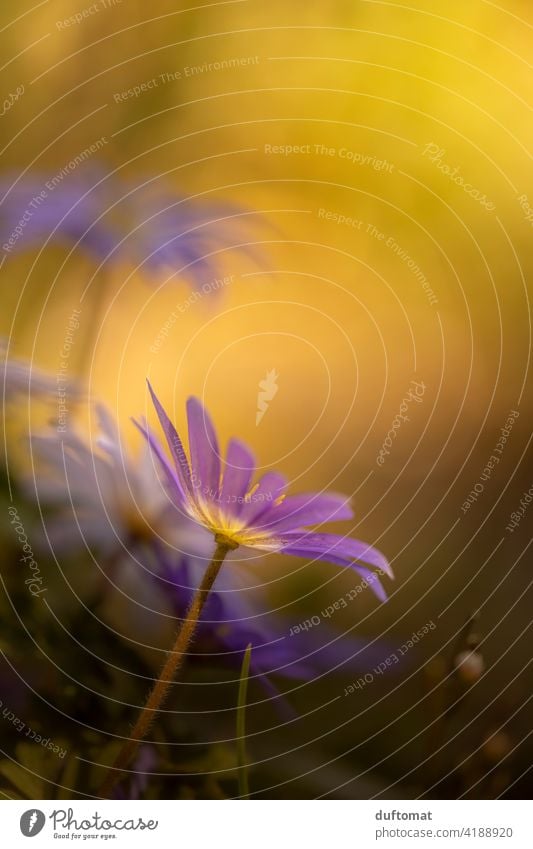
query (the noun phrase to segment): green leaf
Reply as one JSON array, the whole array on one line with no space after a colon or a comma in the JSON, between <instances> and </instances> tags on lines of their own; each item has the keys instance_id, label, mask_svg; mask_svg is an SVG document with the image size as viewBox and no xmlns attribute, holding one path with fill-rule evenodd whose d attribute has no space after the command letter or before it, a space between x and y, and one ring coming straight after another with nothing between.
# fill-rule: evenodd
<instances>
[{"instance_id":1,"label":"green leaf","mask_svg":"<svg viewBox=\"0 0 533 849\"><path fill-rule=\"evenodd\" d=\"M0 799L11 800L22 800L23 798L21 795L14 793L12 789L8 788L0 787Z\"/></svg>"},{"instance_id":2,"label":"green leaf","mask_svg":"<svg viewBox=\"0 0 533 849\"><path fill-rule=\"evenodd\" d=\"M71 799L75 791L77 777L78 775L80 762L77 757L73 756L68 758L61 776L60 784L57 796L58 799Z\"/></svg>"},{"instance_id":3,"label":"green leaf","mask_svg":"<svg viewBox=\"0 0 533 849\"><path fill-rule=\"evenodd\" d=\"M248 766L246 752L246 729L245 724L247 691L252 645L248 643L243 659L240 676L237 708L236 729L237 751L239 794L242 799L249 799Z\"/></svg>"},{"instance_id":4,"label":"green leaf","mask_svg":"<svg viewBox=\"0 0 533 849\"><path fill-rule=\"evenodd\" d=\"M230 773L234 773L236 769L236 756L234 748L216 743L209 746L208 750L197 756L181 761L177 765L174 761L164 760L160 763L160 767L170 771L174 774L202 774L207 772L218 773L227 773L223 778L230 777Z\"/></svg>"},{"instance_id":5,"label":"green leaf","mask_svg":"<svg viewBox=\"0 0 533 849\"><path fill-rule=\"evenodd\" d=\"M2 761L0 764L0 773L11 782L11 783L18 791L22 793L23 797L29 799L39 799L44 798L44 787L42 781L36 776L31 775L29 772L19 765L10 761Z\"/></svg>"}]
</instances>

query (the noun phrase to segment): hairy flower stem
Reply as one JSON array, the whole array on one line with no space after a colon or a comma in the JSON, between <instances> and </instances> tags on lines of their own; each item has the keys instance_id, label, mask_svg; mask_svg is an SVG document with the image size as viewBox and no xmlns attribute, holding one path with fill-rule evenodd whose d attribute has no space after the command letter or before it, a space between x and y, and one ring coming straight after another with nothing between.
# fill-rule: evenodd
<instances>
[{"instance_id":1,"label":"hairy flower stem","mask_svg":"<svg viewBox=\"0 0 533 849\"><path fill-rule=\"evenodd\" d=\"M101 798L109 798L115 785L121 778L121 772L130 765L140 743L145 737L156 714L161 708L180 668L192 639L204 605L228 551L236 546L230 540L216 536L217 546L211 562L193 599L172 648L169 652L162 670L132 730L130 738L125 742L113 764L109 769L99 792Z\"/></svg>"}]
</instances>

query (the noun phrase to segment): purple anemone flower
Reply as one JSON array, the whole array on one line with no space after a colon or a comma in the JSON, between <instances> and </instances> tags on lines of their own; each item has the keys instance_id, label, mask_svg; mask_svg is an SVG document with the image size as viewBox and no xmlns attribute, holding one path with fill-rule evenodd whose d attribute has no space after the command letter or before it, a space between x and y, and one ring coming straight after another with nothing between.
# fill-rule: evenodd
<instances>
[{"instance_id":1,"label":"purple anemone flower","mask_svg":"<svg viewBox=\"0 0 533 849\"><path fill-rule=\"evenodd\" d=\"M256 464L253 454L243 442L234 438L229 441L223 468L216 432L208 413L197 399L191 397L187 403L188 429L190 458L186 455L181 439L152 389L148 383L153 402L173 459L172 465L147 427L142 424L137 424L161 463L175 502L181 511L195 522L213 533L217 542L226 545L228 549L244 548L268 553L276 552L314 559L353 569L366 581L380 600L386 601L386 594L379 576L386 575L393 579L391 567L383 554L368 544L350 537L313 531L309 527L330 521L352 519L353 513L346 496L334 493L308 493L286 496L287 481L279 472L267 472L253 485Z\"/></svg>"}]
</instances>

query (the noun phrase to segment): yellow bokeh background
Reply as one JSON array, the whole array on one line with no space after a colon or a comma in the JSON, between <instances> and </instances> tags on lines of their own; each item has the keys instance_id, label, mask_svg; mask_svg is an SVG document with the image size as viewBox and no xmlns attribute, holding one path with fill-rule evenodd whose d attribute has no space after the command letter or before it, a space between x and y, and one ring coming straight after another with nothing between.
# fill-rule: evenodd
<instances>
[{"instance_id":1,"label":"yellow bokeh background","mask_svg":"<svg viewBox=\"0 0 533 849\"><path fill-rule=\"evenodd\" d=\"M205 400L225 439L235 432L254 445L261 466L279 466L298 488L333 488L354 494L360 534L399 558L398 575L416 592L432 583L440 568L420 579L416 568L453 524L511 408L520 408L521 417L505 459L511 471L520 456L531 408L525 386L530 342L528 280L531 268L531 229L517 198L533 195L529 154L533 124L529 105L528 4L508 1L503 8L479 0L463 5L386 2L274 3L220 3L190 10L174 3L118 3L67 27L57 24L77 12L67 1L39 7L3 32L14 60L6 71L6 91L28 79L25 95L5 117L4 172L54 173L99 137L107 140L97 159L125 183L163 175L174 190L207 206L214 201L246 211L218 245L219 277L234 276L219 293L187 306L187 298L203 284L190 273L166 283L110 261L102 270L88 257L55 246L9 258L0 271L5 288L0 331L11 337L14 351L55 372L68 317L86 290L71 360L72 374L84 372L93 397L107 401L134 446L139 441L128 417L148 411L145 378L149 377L180 428L184 426L184 400L193 393ZM401 431L391 456L380 471L375 458L413 378L425 384L424 402ZM271 368L279 374L279 390L260 426L255 425L258 383ZM495 207L488 210L440 169L439 163L454 169ZM170 72L180 77L117 102L117 95ZM434 296L433 304L413 270L388 244L389 238L422 271ZM149 349L174 311L180 315L157 353ZM310 153L271 153L269 146L309 146ZM237 58L247 61L237 67L201 68ZM11 2L1 10L6 25L15 17ZM427 156L428 144L444 151L439 161ZM485 500L495 501L507 472ZM337 223L330 215L344 216L360 223ZM458 542L472 533L457 527ZM367 159L353 163L342 151ZM91 426L81 410L81 426ZM520 490L521 471L512 484Z\"/></svg>"}]
</instances>

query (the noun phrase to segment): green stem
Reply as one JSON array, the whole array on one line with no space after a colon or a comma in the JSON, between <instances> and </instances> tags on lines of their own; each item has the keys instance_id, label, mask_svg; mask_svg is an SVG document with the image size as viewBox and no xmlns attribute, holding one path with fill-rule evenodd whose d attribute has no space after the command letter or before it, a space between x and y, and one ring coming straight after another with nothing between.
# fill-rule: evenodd
<instances>
[{"instance_id":1,"label":"green stem","mask_svg":"<svg viewBox=\"0 0 533 849\"><path fill-rule=\"evenodd\" d=\"M248 769L246 751L246 731L245 726L246 704L247 689L252 645L248 644L243 659L239 685L236 728L239 792L240 797L244 799L249 799Z\"/></svg>"},{"instance_id":2,"label":"green stem","mask_svg":"<svg viewBox=\"0 0 533 849\"><path fill-rule=\"evenodd\" d=\"M133 759L139 745L146 735L153 720L167 698L168 692L183 661L196 629L203 607L228 551L233 547L229 541L222 538L216 538L217 546L211 562L193 599L172 648L168 654L160 675L149 695L145 705L141 711L129 738L123 745L114 763L109 769L99 792L101 798L109 798L117 781L122 777L120 773L129 766Z\"/></svg>"}]
</instances>

